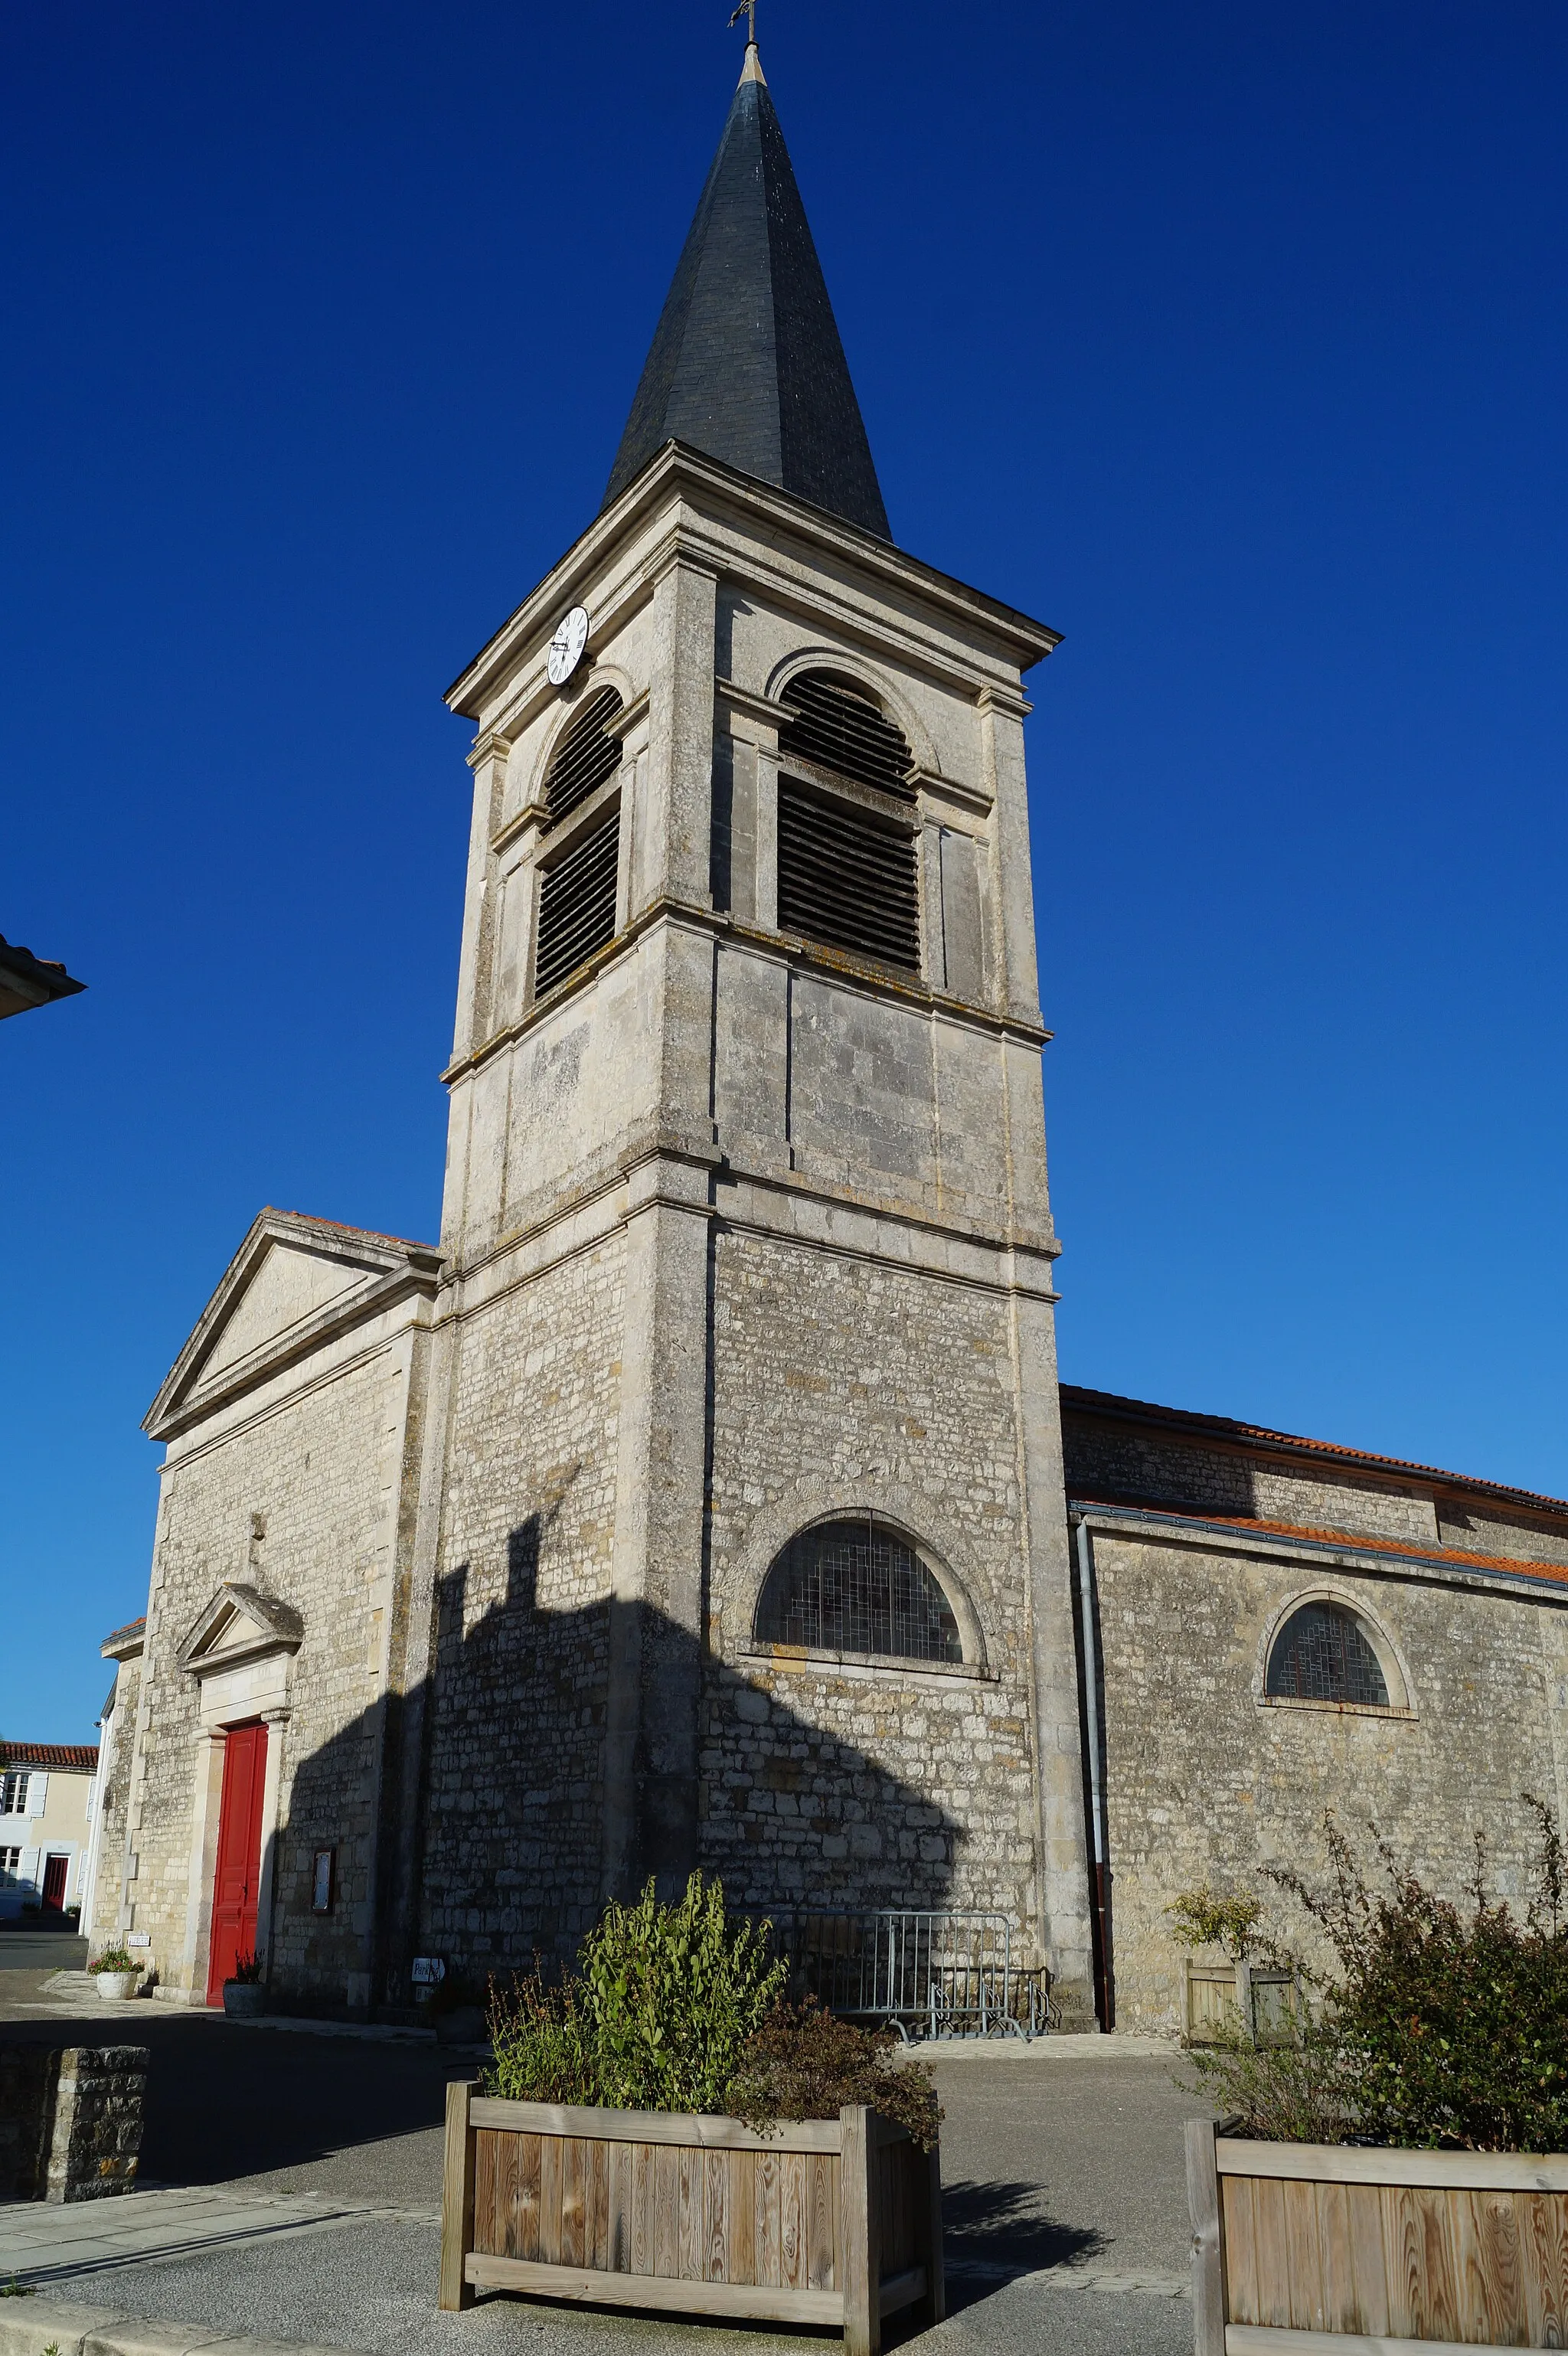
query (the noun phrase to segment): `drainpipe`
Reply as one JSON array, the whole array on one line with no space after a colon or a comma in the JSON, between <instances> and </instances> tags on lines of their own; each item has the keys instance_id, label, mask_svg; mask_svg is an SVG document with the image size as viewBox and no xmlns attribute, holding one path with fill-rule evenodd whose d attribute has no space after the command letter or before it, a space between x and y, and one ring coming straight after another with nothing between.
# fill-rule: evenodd
<instances>
[{"instance_id":1,"label":"drainpipe","mask_svg":"<svg viewBox=\"0 0 1568 2356\"><path fill-rule=\"evenodd\" d=\"M1093 1864L1095 1921L1097 1929L1096 1961L1102 2024L1107 2033L1114 2026L1106 1895L1105 1837L1098 1688L1099 1674L1092 1536L1085 1518L1079 1516L1075 1528L1084 1673L1085 1733L1089 1758L1091 1850Z\"/></svg>"}]
</instances>

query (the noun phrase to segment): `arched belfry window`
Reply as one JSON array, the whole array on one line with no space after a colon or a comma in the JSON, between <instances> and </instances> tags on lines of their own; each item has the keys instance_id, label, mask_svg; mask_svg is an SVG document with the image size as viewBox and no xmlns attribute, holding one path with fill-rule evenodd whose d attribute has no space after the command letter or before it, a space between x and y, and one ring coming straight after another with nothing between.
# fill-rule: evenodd
<instances>
[{"instance_id":1,"label":"arched belfry window","mask_svg":"<svg viewBox=\"0 0 1568 2356\"><path fill-rule=\"evenodd\" d=\"M1305 1602L1287 1617L1270 1649L1264 1687L1268 1697L1389 1708L1390 1697L1382 1666L1358 1615L1345 1604L1321 1600Z\"/></svg>"},{"instance_id":2,"label":"arched belfry window","mask_svg":"<svg viewBox=\"0 0 1568 2356\"><path fill-rule=\"evenodd\" d=\"M886 717L871 691L859 681L827 670L811 670L794 677L780 691L780 700L794 715L779 728L780 755L807 761L850 779L908 801L916 796L909 775L914 765L911 748L899 727Z\"/></svg>"},{"instance_id":3,"label":"arched belfry window","mask_svg":"<svg viewBox=\"0 0 1568 2356\"><path fill-rule=\"evenodd\" d=\"M561 819L595 791L619 766L622 750L620 741L607 725L623 709L623 699L613 688L604 687L592 693L566 730L556 749L545 780L543 798L552 821Z\"/></svg>"},{"instance_id":4,"label":"arched belfry window","mask_svg":"<svg viewBox=\"0 0 1568 2356\"><path fill-rule=\"evenodd\" d=\"M608 804L558 856L552 846L541 862L534 991L539 997L568 978L614 937L620 839L619 797L608 797ZM605 686L590 695L558 743L541 790L551 827L581 804L618 771L622 755L622 743L611 725L624 707L618 691Z\"/></svg>"},{"instance_id":5,"label":"arched belfry window","mask_svg":"<svg viewBox=\"0 0 1568 2356\"><path fill-rule=\"evenodd\" d=\"M890 810L876 800L831 790L835 778L909 805L915 800L911 748L899 728L884 715L869 690L829 671L807 671L787 681L779 695L793 715L778 728L781 764L794 759L815 773L799 778L780 768L777 812L777 912L780 930L910 970L920 968L920 929L914 811Z\"/></svg>"},{"instance_id":6,"label":"arched belfry window","mask_svg":"<svg viewBox=\"0 0 1568 2356\"><path fill-rule=\"evenodd\" d=\"M872 1518L827 1520L795 1536L777 1557L767 1574L757 1609L754 1635L760 1644L913 1661L961 1663L965 1657L957 1619L938 1579L904 1537Z\"/></svg>"}]
</instances>

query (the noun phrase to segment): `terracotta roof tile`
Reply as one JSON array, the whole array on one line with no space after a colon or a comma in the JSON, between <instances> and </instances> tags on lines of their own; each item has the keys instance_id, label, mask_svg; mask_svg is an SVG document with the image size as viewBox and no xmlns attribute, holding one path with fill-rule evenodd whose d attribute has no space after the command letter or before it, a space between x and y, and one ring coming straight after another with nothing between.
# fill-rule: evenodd
<instances>
[{"instance_id":1,"label":"terracotta roof tile","mask_svg":"<svg viewBox=\"0 0 1568 2356\"><path fill-rule=\"evenodd\" d=\"M309 1214L293 1211L269 1205L263 1210L262 1216L271 1215L295 1220L330 1233L360 1237L369 1240L427 1253L436 1251L438 1247L414 1239L388 1234Z\"/></svg>"},{"instance_id":2,"label":"terracotta roof tile","mask_svg":"<svg viewBox=\"0 0 1568 2356\"><path fill-rule=\"evenodd\" d=\"M1150 1422L1192 1432L1277 1447L1346 1464L1417 1475L1459 1490L1520 1503L1542 1512L1568 1515L1568 1501L1403 1459L1256 1426L1198 1411L1174 1408L1126 1397L1063 1384L1060 1393L1063 1408L1102 1413L1120 1420Z\"/></svg>"},{"instance_id":3,"label":"terracotta roof tile","mask_svg":"<svg viewBox=\"0 0 1568 2356\"><path fill-rule=\"evenodd\" d=\"M1336 1546L1348 1551L1378 1553L1406 1559L1536 1578L1552 1583L1568 1585L1568 1562L1554 1565L1520 1557L1499 1557L1414 1540L1389 1538L1329 1527L1286 1523L1216 1512L1197 1513L1136 1500L1091 1496L1074 1492L1069 1501L1071 1509L1124 1511L1206 1528L1232 1528L1249 1535L1282 1537Z\"/></svg>"},{"instance_id":4,"label":"terracotta roof tile","mask_svg":"<svg viewBox=\"0 0 1568 2356\"><path fill-rule=\"evenodd\" d=\"M91 1773L96 1770L99 1755L97 1745L63 1745L0 1740L0 1764L6 1767Z\"/></svg>"}]
</instances>

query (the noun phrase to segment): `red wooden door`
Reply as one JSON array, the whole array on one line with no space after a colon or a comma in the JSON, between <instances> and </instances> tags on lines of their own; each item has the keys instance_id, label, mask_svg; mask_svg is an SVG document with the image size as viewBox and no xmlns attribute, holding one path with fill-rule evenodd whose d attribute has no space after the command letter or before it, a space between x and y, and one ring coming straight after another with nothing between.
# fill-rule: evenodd
<instances>
[{"instance_id":1,"label":"red wooden door","mask_svg":"<svg viewBox=\"0 0 1568 2356\"><path fill-rule=\"evenodd\" d=\"M267 1743L266 1725L256 1722L229 1730L225 1750L209 1957L208 2004L221 2006L224 1981L232 1976L237 1957L254 1954L261 1860L261 1832Z\"/></svg>"},{"instance_id":2,"label":"red wooden door","mask_svg":"<svg viewBox=\"0 0 1568 2356\"><path fill-rule=\"evenodd\" d=\"M47 1858L42 1894L42 1907L44 1912L62 1912L64 1907L69 1864L69 1856L51 1855Z\"/></svg>"}]
</instances>

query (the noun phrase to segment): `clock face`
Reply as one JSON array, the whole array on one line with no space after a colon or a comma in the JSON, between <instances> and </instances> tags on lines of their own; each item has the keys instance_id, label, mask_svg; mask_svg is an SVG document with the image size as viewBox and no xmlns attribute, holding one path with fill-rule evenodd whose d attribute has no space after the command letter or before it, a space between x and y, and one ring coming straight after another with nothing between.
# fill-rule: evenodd
<instances>
[{"instance_id":1,"label":"clock face","mask_svg":"<svg viewBox=\"0 0 1568 2356\"><path fill-rule=\"evenodd\" d=\"M578 605L570 610L560 623L550 643L548 660L548 676L551 684L560 686L573 673L582 657L589 633L589 616L584 607Z\"/></svg>"}]
</instances>

